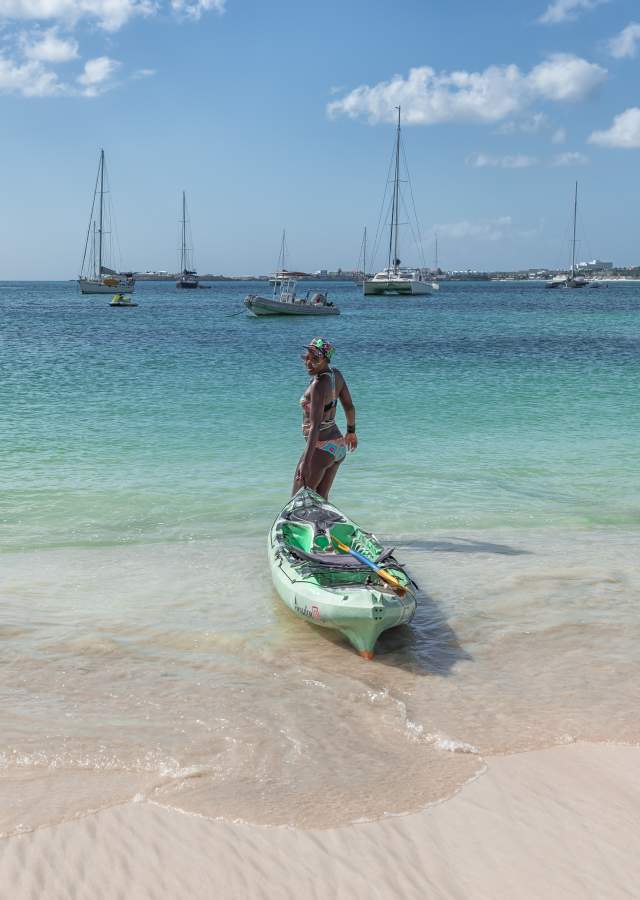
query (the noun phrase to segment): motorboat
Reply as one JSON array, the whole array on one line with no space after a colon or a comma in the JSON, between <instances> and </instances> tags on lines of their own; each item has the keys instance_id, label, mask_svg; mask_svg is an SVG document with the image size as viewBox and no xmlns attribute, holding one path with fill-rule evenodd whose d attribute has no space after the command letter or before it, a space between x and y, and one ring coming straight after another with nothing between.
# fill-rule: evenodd
<instances>
[{"instance_id":1,"label":"motorboat","mask_svg":"<svg viewBox=\"0 0 640 900\"><path fill-rule=\"evenodd\" d=\"M296 282L291 279L286 279L274 287L273 297L264 297L257 295L248 295L243 302L252 316L293 315L319 316L338 315L341 311L322 291L307 291L305 297L298 297L296 293Z\"/></svg>"}]
</instances>

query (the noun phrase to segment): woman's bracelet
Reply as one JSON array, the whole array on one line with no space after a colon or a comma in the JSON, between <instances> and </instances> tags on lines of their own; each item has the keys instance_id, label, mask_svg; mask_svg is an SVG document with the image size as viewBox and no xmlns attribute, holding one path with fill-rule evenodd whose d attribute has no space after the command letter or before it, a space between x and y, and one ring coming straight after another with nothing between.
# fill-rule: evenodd
<instances>
[{"instance_id":1,"label":"woman's bracelet","mask_svg":"<svg viewBox=\"0 0 640 900\"><path fill-rule=\"evenodd\" d=\"M348 434L355 434L356 431L355 424L353 425L347 425L347 429L346 429Z\"/></svg>"}]
</instances>

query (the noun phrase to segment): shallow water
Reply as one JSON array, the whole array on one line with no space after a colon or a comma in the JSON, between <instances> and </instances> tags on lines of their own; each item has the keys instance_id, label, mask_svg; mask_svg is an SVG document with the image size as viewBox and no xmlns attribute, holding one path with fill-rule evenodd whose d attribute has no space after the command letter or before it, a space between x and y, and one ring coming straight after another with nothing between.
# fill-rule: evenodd
<instances>
[{"instance_id":1,"label":"shallow water","mask_svg":"<svg viewBox=\"0 0 640 900\"><path fill-rule=\"evenodd\" d=\"M413 809L448 796L483 768L483 756L578 740L638 742L637 699L640 687L638 538L640 531L639 414L640 285L556 294L536 286L448 284L429 300L362 300L350 286L330 286L344 313L326 331L339 348L336 362L348 378L358 410L360 447L338 475L333 500L396 547L424 591L413 625L383 635L375 662L361 661L339 637L293 618L277 599L270 584L264 544L269 524L285 501L300 448L298 398L306 382L298 349L312 335L305 321L253 320L235 314L247 285L221 284L185 299L163 285L142 284L136 310L111 310L102 298L79 298L70 284L0 285L3 456L0 460L0 614L1 666L0 833L26 829L138 795L214 817L268 823L333 824Z\"/></svg>"}]
</instances>

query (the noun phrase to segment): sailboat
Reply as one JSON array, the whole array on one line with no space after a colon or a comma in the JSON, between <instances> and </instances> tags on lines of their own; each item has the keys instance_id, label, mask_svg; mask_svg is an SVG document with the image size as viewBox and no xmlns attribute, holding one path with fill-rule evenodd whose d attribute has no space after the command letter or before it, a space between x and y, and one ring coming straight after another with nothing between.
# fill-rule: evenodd
<instances>
[{"instance_id":1,"label":"sailboat","mask_svg":"<svg viewBox=\"0 0 640 900\"><path fill-rule=\"evenodd\" d=\"M435 231L434 238L434 263L432 271L432 276L434 280L432 281L431 286L432 290L439 291L440 287L439 280L441 280L442 276L438 261L438 235Z\"/></svg>"},{"instance_id":2,"label":"sailboat","mask_svg":"<svg viewBox=\"0 0 640 900\"><path fill-rule=\"evenodd\" d=\"M365 295L405 294L412 295L424 295L430 293L430 285L425 276L423 269L403 267L399 256L399 244L400 180L401 128L401 107L397 106L398 114L393 163L394 173L393 190L390 211L390 228L387 267L380 272L376 273L372 279L364 279L363 290Z\"/></svg>"},{"instance_id":3,"label":"sailboat","mask_svg":"<svg viewBox=\"0 0 640 900\"><path fill-rule=\"evenodd\" d=\"M199 281L192 258L192 251L187 245L187 235L188 225L186 205L186 195L184 190L182 196L181 242L180 257L180 273L178 281L176 283L176 287L180 289L197 289L199 286Z\"/></svg>"},{"instance_id":4,"label":"sailboat","mask_svg":"<svg viewBox=\"0 0 640 900\"><path fill-rule=\"evenodd\" d=\"M132 272L120 273L105 263L112 263L111 244L110 215L107 201L109 192L107 184L104 149L101 149L88 229L85 244L80 276L78 281L81 294L131 293L135 286L135 280Z\"/></svg>"},{"instance_id":5,"label":"sailboat","mask_svg":"<svg viewBox=\"0 0 640 900\"><path fill-rule=\"evenodd\" d=\"M282 286L283 284L299 277L304 277L307 273L296 271L291 271L286 268L286 254L287 250L286 237L286 231L283 229L280 248L276 270L273 274L269 276L269 282L274 288Z\"/></svg>"},{"instance_id":6,"label":"sailboat","mask_svg":"<svg viewBox=\"0 0 640 900\"><path fill-rule=\"evenodd\" d=\"M280 286L283 281L289 278L289 274L286 269L286 232L283 228L282 234L281 243L276 271L270 276L269 281L274 287Z\"/></svg>"},{"instance_id":7,"label":"sailboat","mask_svg":"<svg viewBox=\"0 0 640 900\"><path fill-rule=\"evenodd\" d=\"M583 276L576 274L576 265L575 261L576 241L577 206L578 190L578 183L576 180L575 185L573 216L572 253L571 271L569 275L557 275L553 277L551 281L546 283L546 288L553 289L560 287L573 288L580 288L585 287L588 283L587 279Z\"/></svg>"},{"instance_id":8,"label":"sailboat","mask_svg":"<svg viewBox=\"0 0 640 900\"><path fill-rule=\"evenodd\" d=\"M367 276L366 273L367 238L367 229L365 225L361 246L356 273L358 285L363 287ZM360 268L360 263L363 266Z\"/></svg>"}]
</instances>

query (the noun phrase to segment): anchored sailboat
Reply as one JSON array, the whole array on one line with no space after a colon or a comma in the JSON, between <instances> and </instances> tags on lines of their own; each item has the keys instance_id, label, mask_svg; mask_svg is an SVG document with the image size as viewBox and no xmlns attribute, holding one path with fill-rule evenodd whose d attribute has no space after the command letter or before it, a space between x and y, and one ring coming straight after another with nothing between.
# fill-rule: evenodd
<instances>
[{"instance_id":1,"label":"anchored sailboat","mask_svg":"<svg viewBox=\"0 0 640 900\"><path fill-rule=\"evenodd\" d=\"M356 273L358 286L364 286L367 277L366 268L367 246L367 227L365 226L363 231L363 235Z\"/></svg>"},{"instance_id":2,"label":"anchored sailboat","mask_svg":"<svg viewBox=\"0 0 640 900\"><path fill-rule=\"evenodd\" d=\"M286 240L286 231L283 229L277 267L275 271L269 277L269 283L274 286L274 294L276 288L280 287L287 282L300 277L306 276L307 273L299 271L291 271L287 269L286 264L287 245Z\"/></svg>"},{"instance_id":3,"label":"anchored sailboat","mask_svg":"<svg viewBox=\"0 0 640 900\"><path fill-rule=\"evenodd\" d=\"M179 279L176 283L176 287L182 289L197 289L199 286L199 280L195 268L192 256L192 249L187 246L187 239L188 225L185 190L182 194L181 244L180 255L180 274Z\"/></svg>"},{"instance_id":4,"label":"anchored sailboat","mask_svg":"<svg viewBox=\"0 0 640 900\"><path fill-rule=\"evenodd\" d=\"M390 209L390 225L387 267L370 279L365 278L363 283L364 295L404 294L415 295L429 294L431 286L423 269L403 267L399 256L399 218L401 198L400 183L401 125L401 109L398 105L398 119L397 123L393 165L394 173L393 190Z\"/></svg>"},{"instance_id":5,"label":"anchored sailboat","mask_svg":"<svg viewBox=\"0 0 640 900\"><path fill-rule=\"evenodd\" d=\"M111 250L111 217L107 202L109 193L107 182L104 150L101 149L97 174L79 281L81 294L124 293L131 293L136 285L133 272L119 273L113 266L113 254Z\"/></svg>"},{"instance_id":6,"label":"anchored sailboat","mask_svg":"<svg viewBox=\"0 0 640 900\"><path fill-rule=\"evenodd\" d=\"M558 287L575 288L582 288L588 284L587 279L583 276L576 274L576 264L575 260L576 252L576 233L577 213L578 183L576 180L575 187L573 213L572 252L571 270L569 275L557 275L549 282L545 286L550 289L554 289Z\"/></svg>"}]
</instances>

